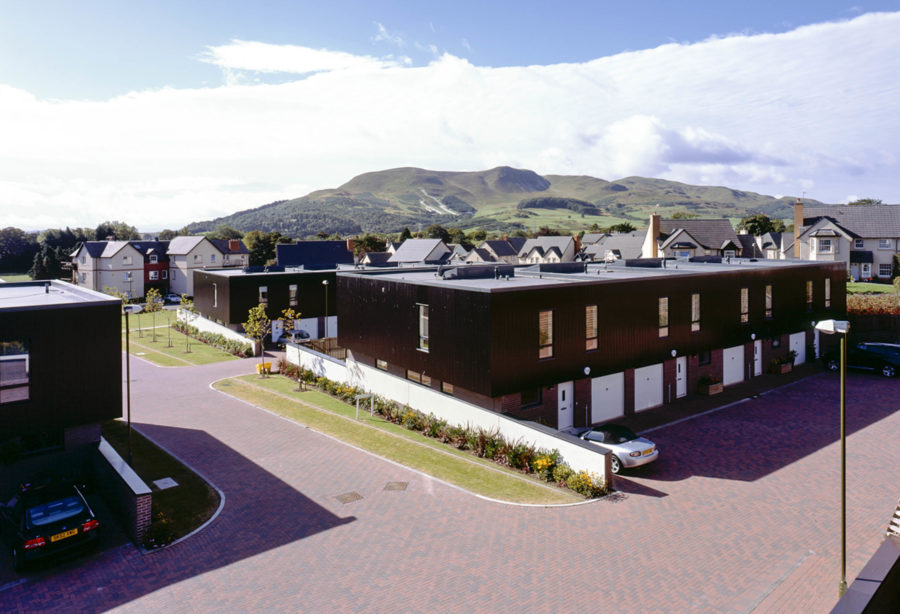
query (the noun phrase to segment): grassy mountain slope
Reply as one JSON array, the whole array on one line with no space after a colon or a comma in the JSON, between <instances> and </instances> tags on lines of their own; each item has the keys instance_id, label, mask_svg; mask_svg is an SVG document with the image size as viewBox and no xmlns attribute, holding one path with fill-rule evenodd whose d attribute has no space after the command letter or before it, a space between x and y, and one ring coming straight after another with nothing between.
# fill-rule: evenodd
<instances>
[{"instance_id":1,"label":"grassy mountain slope","mask_svg":"<svg viewBox=\"0 0 900 614\"><path fill-rule=\"evenodd\" d=\"M790 218L792 197L776 198L723 187L694 186L666 180L629 177L612 182L588 176L539 175L529 170L500 167L480 172L447 172L404 167L359 175L336 189L319 190L300 198L277 202L212 220L188 225L193 232L205 232L223 223L243 231L257 229L302 237L321 232L347 234L363 232L399 232L405 225L414 230L436 223L464 229L509 230L547 225L564 230L580 230L595 224L605 226L626 221L643 228L652 211L667 217L677 211L686 211L704 217L739 218L760 213L776 218Z\"/></svg>"}]
</instances>

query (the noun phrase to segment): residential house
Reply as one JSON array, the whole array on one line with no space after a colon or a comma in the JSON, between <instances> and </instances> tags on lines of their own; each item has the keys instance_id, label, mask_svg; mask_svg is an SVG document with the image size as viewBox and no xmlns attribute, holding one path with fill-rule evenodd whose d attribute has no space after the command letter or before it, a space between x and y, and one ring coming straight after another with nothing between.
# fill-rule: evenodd
<instances>
[{"instance_id":1,"label":"residential house","mask_svg":"<svg viewBox=\"0 0 900 614\"><path fill-rule=\"evenodd\" d=\"M71 472L99 442L101 422L122 416L122 379L121 304L118 299L64 282L54 281L0 283L0 447L20 458L17 462L0 466L0 500L5 500L10 488L43 471L62 466Z\"/></svg>"},{"instance_id":2,"label":"residential house","mask_svg":"<svg viewBox=\"0 0 900 614\"><path fill-rule=\"evenodd\" d=\"M222 253L212 241L202 236L179 236L172 239L169 243L168 254L170 263L169 280L169 287L171 292L178 294L194 295L193 275L195 271L208 268L219 268L223 266Z\"/></svg>"},{"instance_id":3,"label":"residential house","mask_svg":"<svg viewBox=\"0 0 900 614\"><path fill-rule=\"evenodd\" d=\"M464 260L462 261L467 264L480 264L498 262L498 260L492 252L482 247L478 247L472 249ZM455 262L452 258L450 262Z\"/></svg>"},{"instance_id":4,"label":"residential house","mask_svg":"<svg viewBox=\"0 0 900 614\"><path fill-rule=\"evenodd\" d=\"M278 265L287 269L294 268L308 270L318 270L333 269L340 265L355 265L353 240L341 241L302 241L290 244L276 244L276 258Z\"/></svg>"},{"instance_id":5,"label":"residential house","mask_svg":"<svg viewBox=\"0 0 900 614\"><path fill-rule=\"evenodd\" d=\"M787 247L788 257L825 262L842 262L854 279L878 279L890 282L892 277L894 257L900 252L900 205L866 205L806 206L799 199L794 206L794 241Z\"/></svg>"},{"instance_id":6,"label":"residential house","mask_svg":"<svg viewBox=\"0 0 900 614\"><path fill-rule=\"evenodd\" d=\"M243 242L239 239L211 239L210 241L216 246L221 253L221 266L226 268L231 267L244 267L249 266L249 250Z\"/></svg>"},{"instance_id":7,"label":"residential house","mask_svg":"<svg viewBox=\"0 0 900 614\"><path fill-rule=\"evenodd\" d=\"M391 256L388 260L389 263L395 263L400 266L413 266L425 264L441 264L447 262L452 254L450 249L439 239L407 239Z\"/></svg>"},{"instance_id":8,"label":"residential house","mask_svg":"<svg viewBox=\"0 0 900 614\"><path fill-rule=\"evenodd\" d=\"M740 257L743 247L729 220L724 218L710 219L663 219L657 214L652 214L649 227L642 246L642 258L666 257L671 258L690 258L698 256L719 256L725 258Z\"/></svg>"},{"instance_id":9,"label":"residential house","mask_svg":"<svg viewBox=\"0 0 900 614\"><path fill-rule=\"evenodd\" d=\"M580 249L575 238L571 236L542 236L532 239L527 239L517 254L518 262L522 264L534 264L568 262L573 262Z\"/></svg>"},{"instance_id":10,"label":"residential house","mask_svg":"<svg viewBox=\"0 0 900 614\"><path fill-rule=\"evenodd\" d=\"M635 231L628 233L617 233L596 235L596 240L592 235L590 244L585 244L584 253L589 261L609 261L627 259L636 259L641 257L643 241L645 233Z\"/></svg>"},{"instance_id":11,"label":"residential house","mask_svg":"<svg viewBox=\"0 0 900 614\"><path fill-rule=\"evenodd\" d=\"M144 294L151 288L155 288L161 296L167 294L169 287L169 270L168 241L131 241L130 244L136 249L143 254L143 260L144 270L143 274Z\"/></svg>"},{"instance_id":12,"label":"residential house","mask_svg":"<svg viewBox=\"0 0 900 614\"><path fill-rule=\"evenodd\" d=\"M99 291L113 290L132 298L143 296L145 291L144 253L129 241L86 241L72 255L72 268L73 282L88 289Z\"/></svg>"},{"instance_id":13,"label":"residential house","mask_svg":"<svg viewBox=\"0 0 900 614\"><path fill-rule=\"evenodd\" d=\"M444 267L436 271L338 272L339 343L357 363L493 411L563 429L586 426L668 404L694 393L705 378L731 385L760 376L774 360L784 360L793 349L798 364L816 357L819 341L812 322L845 316L845 273L839 264L784 261L679 262L677 267L661 268L662 262L637 259L606 264L558 263L525 268L502 265Z\"/></svg>"},{"instance_id":14,"label":"residential house","mask_svg":"<svg viewBox=\"0 0 900 614\"><path fill-rule=\"evenodd\" d=\"M366 252L360 259L359 264L366 266L378 267L391 266L397 266L388 263L388 260L392 254L388 252Z\"/></svg>"}]
</instances>

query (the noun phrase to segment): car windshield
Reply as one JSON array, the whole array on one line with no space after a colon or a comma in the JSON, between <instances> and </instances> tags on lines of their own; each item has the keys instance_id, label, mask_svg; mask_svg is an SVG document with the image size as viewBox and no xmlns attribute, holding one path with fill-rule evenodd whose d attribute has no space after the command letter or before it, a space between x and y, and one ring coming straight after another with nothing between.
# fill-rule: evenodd
<instances>
[{"instance_id":1,"label":"car windshield","mask_svg":"<svg viewBox=\"0 0 900 614\"><path fill-rule=\"evenodd\" d=\"M627 427L616 425L608 425L604 429L608 434L607 442L612 443L622 443L636 439L637 435Z\"/></svg>"},{"instance_id":2,"label":"car windshield","mask_svg":"<svg viewBox=\"0 0 900 614\"><path fill-rule=\"evenodd\" d=\"M29 526L39 527L60 521L78 515L84 511L84 505L78 496L73 495L64 498L37 505L28 509L26 513Z\"/></svg>"}]
</instances>

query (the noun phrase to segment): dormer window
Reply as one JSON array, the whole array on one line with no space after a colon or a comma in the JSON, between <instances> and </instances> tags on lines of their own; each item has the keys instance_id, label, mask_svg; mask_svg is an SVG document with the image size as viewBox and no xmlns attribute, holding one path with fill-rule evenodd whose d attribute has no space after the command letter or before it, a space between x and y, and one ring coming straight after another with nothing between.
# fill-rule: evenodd
<instances>
[{"instance_id":1,"label":"dormer window","mask_svg":"<svg viewBox=\"0 0 900 614\"><path fill-rule=\"evenodd\" d=\"M158 263L158 256L154 254L151 254L149 257L149 263L154 264Z\"/></svg>"}]
</instances>

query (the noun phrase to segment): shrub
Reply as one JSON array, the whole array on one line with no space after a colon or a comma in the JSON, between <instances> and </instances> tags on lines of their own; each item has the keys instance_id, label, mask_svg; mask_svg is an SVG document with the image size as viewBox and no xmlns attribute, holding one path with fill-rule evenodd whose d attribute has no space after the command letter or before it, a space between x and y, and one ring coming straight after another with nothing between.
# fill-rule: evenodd
<instances>
[{"instance_id":1,"label":"shrub","mask_svg":"<svg viewBox=\"0 0 900 614\"><path fill-rule=\"evenodd\" d=\"M567 485L568 481L574 472L568 465L560 464L553 469L552 473L553 481L561 485Z\"/></svg>"},{"instance_id":2,"label":"shrub","mask_svg":"<svg viewBox=\"0 0 900 614\"><path fill-rule=\"evenodd\" d=\"M442 438L442 433L446 427L446 421L439 419L430 414L428 423L425 427L425 434L430 437L435 438Z\"/></svg>"},{"instance_id":3,"label":"shrub","mask_svg":"<svg viewBox=\"0 0 900 614\"><path fill-rule=\"evenodd\" d=\"M595 474L585 470L575 473L574 471L567 481L568 487L574 491L588 498L594 498L602 496L606 493L606 486L604 480Z\"/></svg>"},{"instance_id":4,"label":"shrub","mask_svg":"<svg viewBox=\"0 0 900 614\"><path fill-rule=\"evenodd\" d=\"M172 324L172 327L181 332L208 345L210 345L239 357L248 357L252 355L252 346L251 344L228 338L222 335L214 333L203 332L191 325L185 323L179 320Z\"/></svg>"},{"instance_id":5,"label":"shrub","mask_svg":"<svg viewBox=\"0 0 900 614\"><path fill-rule=\"evenodd\" d=\"M872 295L855 294L847 296L847 311L848 315L900 315L900 295L896 294L882 294Z\"/></svg>"},{"instance_id":6,"label":"shrub","mask_svg":"<svg viewBox=\"0 0 900 614\"><path fill-rule=\"evenodd\" d=\"M402 425L411 430L421 430L421 415L417 412L408 408L402 417Z\"/></svg>"},{"instance_id":7,"label":"shrub","mask_svg":"<svg viewBox=\"0 0 900 614\"><path fill-rule=\"evenodd\" d=\"M535 451L533 447L520 441L508 446L507 457L507 461L510 467L517 469L521 469L527 472L530 471L530 465L535 455Z\"/></svg>"}]
</instances>

